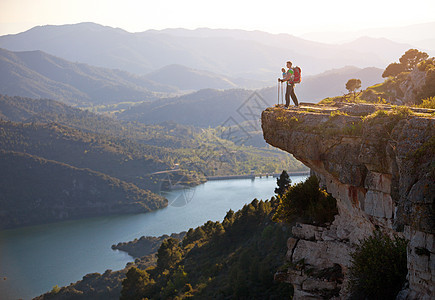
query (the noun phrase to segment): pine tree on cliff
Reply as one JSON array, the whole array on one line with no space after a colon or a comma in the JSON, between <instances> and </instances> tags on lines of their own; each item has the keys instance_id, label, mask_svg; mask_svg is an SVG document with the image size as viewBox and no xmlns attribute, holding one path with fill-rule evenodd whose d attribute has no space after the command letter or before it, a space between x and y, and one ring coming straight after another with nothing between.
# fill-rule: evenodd
<instances>
[{"instance_id":1,"label":"pine tree on cliff","mask_svg":"<svg viewBox=\"0 0 435 300\"><path fill-rule=\"evenodd\" d=\"M426 52L421 52L416 49L410 49L404 53L399 60L399 63L390 63L385 70L382 75L383 78L390 77L394 77L403 72L408 71L412 71L417 65L420 62L427 59L429 56Z\"/></svg>"},{"instance_id":2,"label":"pine tree on cliff","mask_svg":"<svg viewBox=\"0 0 435 300\"><path fill-rule=\"evenodd\" d=\"M274 191L278 196L282 196L288 189L290 187L291 181L288 174L285 170L283 170L279 178L277 178L277 186L278 186Z\"/></svg>"}]
</instances>

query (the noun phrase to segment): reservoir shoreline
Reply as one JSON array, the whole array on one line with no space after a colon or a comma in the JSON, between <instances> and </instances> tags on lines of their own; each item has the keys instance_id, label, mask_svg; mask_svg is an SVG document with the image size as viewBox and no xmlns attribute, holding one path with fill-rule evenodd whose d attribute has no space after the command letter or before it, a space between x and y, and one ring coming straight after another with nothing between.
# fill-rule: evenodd
<instances>
[{"instance_id":1,"label":"reservoir shoreline","mask_svg":"<svg viewBox=\"0 0 435 300\"><path fill-rule=\"evenodd\" d=\"M164 196L173 203L184 203L184 205L170 205L165 208L142 214L108 216L27 227L0 231L0 278L7 280L0 280L0 293L2 300L17 299L30 299L51 290L55 285L66 286L79 280L88 273L104 273L107 269L116 270L123 269L128 262L135 260L125 252L111 249L112 245L133 240L142 236L159 236L184 231L202 225L209 220L221 222L229 210L237 211L255 198L265 200L273 196L277 178L269 177L267 178L223 180L209 181L184 191L176 190L165 192ZM291 176L292 184L304 180L306 176Z\"/></svg>"}]
</instances>

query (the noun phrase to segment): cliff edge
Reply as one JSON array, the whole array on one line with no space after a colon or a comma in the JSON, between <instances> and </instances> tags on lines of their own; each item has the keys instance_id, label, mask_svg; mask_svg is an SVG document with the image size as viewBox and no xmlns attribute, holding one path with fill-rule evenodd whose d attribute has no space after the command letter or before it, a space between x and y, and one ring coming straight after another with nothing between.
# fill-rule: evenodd
<instances>
[{"instance_id":1,"label":"cliff edge","mask_svg":"<svg viewBox=\"0 0 435 300\"><path fill-rule=\"evenodd\" d=\"M337 200L338 214L332 224L324 227L302 224L293 227L293 237L289 238L287 258L294 267L302 260L311 267L310 274L299 268L289 268L287 272L277 273L276 278L293 284L295 289L295 299L312 298L324 298L326 294L346 299L346 275L350 262L349 254L360 240L372 234L374 229L378 228L387 233L397 233L408 239L407 259L409 288L401 292L402 299L433 299L435 294L434 265L435 246L433 242L435 230L434 208L435 188L435 110L393 106L376 104L337 103L332 106L303 104L298 108L285 109L281 107L267 108L262 114L262 129L266 142L292 154L312 170L326 188ZM338 275L333 278L313 276L313 270L329 270Z\"/></svg>"}]
</instances>

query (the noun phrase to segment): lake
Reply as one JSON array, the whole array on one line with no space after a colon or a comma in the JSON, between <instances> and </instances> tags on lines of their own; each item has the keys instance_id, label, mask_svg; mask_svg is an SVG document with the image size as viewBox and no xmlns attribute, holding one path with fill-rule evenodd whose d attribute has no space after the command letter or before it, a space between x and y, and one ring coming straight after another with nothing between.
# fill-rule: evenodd
<instances>
[{"instance_id":1,"label":"lake","mask_svg":"<svg viewBox=\"0 0 435 300\"><path fill-rule=\"evenodd\" d=\"M209 181L191 189L167 192L163 195L170 201L169 207L152 212L140 214L102 217L57 223L0 231L0 299L30 299L51 290L55 285L64 286L79 280L88 273L103 273L106 269L117 270L124 268L127 263L134 259L124 252L111 250L111 245L133 240L142 236L158 236L187 230L203 224L209 220L222 221L227 211L231 209L237 211L255 198L265 200L273 196L277 178L264 178ZM292 183L303 181L307 176L291 176Z\"/></svg>"}]
</instances>

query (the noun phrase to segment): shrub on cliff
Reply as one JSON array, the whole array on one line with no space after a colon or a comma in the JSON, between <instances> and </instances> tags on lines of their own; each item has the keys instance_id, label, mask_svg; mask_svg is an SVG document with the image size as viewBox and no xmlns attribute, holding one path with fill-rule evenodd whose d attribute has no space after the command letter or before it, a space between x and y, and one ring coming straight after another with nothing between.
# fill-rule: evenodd
<instances>
[{"instance_id":1,"label":"shrub on cliff","mask_svg":"<svg viewBox=\"0 0 435 300\"><path fill-rule=\"evenodd\" d=\"M361 241L356 250L351 255L351 266L349 270L349 287L352 295L351 299L394 299L402 287L406 279L407 269L407 262L406 249L407 243L404 239L395 237L393 240L388 235L376 230L373 235Z\"/></svg>"},{"instance_id":2,"label":"shrub on cliff","mask_svg":"<svg viewBox=\"0 0 435 300\"><path fill-rule=\"evenodd\" d=\"M388 111L384 110L378 110L373 113L362 118L364 126L368 126L373 127L377 126L379 134L378 137L381 138L389 138L392 132L398 123L402 120L407 119L415 113L407 106L391 106L391 110Z\"/></svg>"},{"instance_id":3,"label":"shrub on cliff","mask_svg":"<svg viewBox=\"0 0 435 300\"><path fill-rule=\"evenodd\" d=\"M334 216L338 213L336 205L336 200L324 190L319 188L319 180L314 176L310 176L305 182L299 183L290 187L286 193L281 197L277 211L272 220L277 221L290 223L297 221L318 225L323 225L323 224L334 221Z\"/></svg>"}]
</instances>

